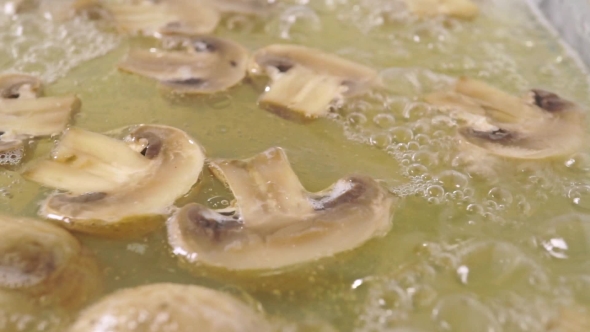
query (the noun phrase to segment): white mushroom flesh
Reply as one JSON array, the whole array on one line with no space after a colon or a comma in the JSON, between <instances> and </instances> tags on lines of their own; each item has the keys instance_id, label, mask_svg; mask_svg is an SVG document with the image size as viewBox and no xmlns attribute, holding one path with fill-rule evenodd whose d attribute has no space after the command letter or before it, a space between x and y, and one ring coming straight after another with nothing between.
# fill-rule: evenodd
<instances>
[{"instance_id":1,"label":"white mushroom flesh","mask_svg":"<svg viewBox=\"0 0 590 332\"><path fill-rule=\"evenodd\" d=\"M287 112L294 112L308 118L316 118L327 114L331 105L335 102L366 92L377 81L377 72L369 67L314 49L303 46L276 44L262 48L255 53L249 70L252 75L266 75L270 77L271 81L267 90L260 98L259 102L262 106L285 116Z\"/></svg>"},{"instance_id":2,"label":"white mushroom flesh","mask_svg":"<svg viewBox=\"0 0 590 332\"><path fill-rule=\"evenodd\" d=\"M228 89L242 81L246 74L247 68L248 51L240 45L230 40L209 36L193 36L188 38L176 38L187 50L183 51L163 51L153 52L145 50L132 50L124 60L118 66L120 70L133 73L158 80L162 86L176 92L183 93L208 94Z\"/></svg>"},{"instance_id":3,"label":"white mushroom flesh","mask_svg":"<svg viewBox=\"0 0 590 332\"><path fill-rule=\"evenodd\" d=\"M479 11L478 6L471 0L405 0L405 2L411 12L416 15L423 17L429 17L443 15L464 19L473 19L478 15Z\"/></svg>"},{"instance_id":4,"label":"white mushroom flesh","mask_svg":"<svg viewBox=\"0 0 590 332\"><path fill-rule=\"evenodd\" d=\"M232 270L259 270L274 269L315 260L359 247L371 238L382 236L390 230L394 197L388 193L373 179L358 175L346 177L324 191L317 193L306 192L291 167L283 150L279 148L272 148L248 160L224 160L211 162L211 170L234 191L235 199L233 210L215 211L198 204L189 204L180 209L168 222L169 241L175 253L191 266L207 265Z\"/></svg>"},{"instance_id":5,"label":"white mushroom flesh","mask_svg":"<svg viewBox=\"0 0 590 332\"><path fill-rule=\"evenodd\" d=\"M139 125L128 128L130 134L123 140L72 127L65 133L53 152L53 159L41 161L23 172L23 177L46 186L67 191L50 195L41 206L40 215L50 219L61 221L66 228L97 234L126 233L125 226L138 231L152 223L147 220L161 219L177 198L189 191L199 178L204 162L203 150L191 137L179 129L158 125Z\"/></svg>"},{"instance_id":6,"label":"white mushroom flesh","mask_svg":"<svg viewBox=\"0 0 590 332\"><path fill-rule=\"evenodd\" d=\"M0 290L18 292L34 298L45 297L49 304L54 304L68 308L76 308L97 294L101 288L101 279L98 267L93 258L88 255L78 241L66 231L58 227L45 222L26 219L18 219L0 215ZM72 284L71 280L77 281Z\"/></svg>"},{"instance_id":7,"label":"white mushroom flesh","mask_svg":"<svg viewBox=\"0 0 590 332\"><path fill-rule=\"evenodd\" d=\"M216 27L220 19L219 11L206 2L186 0L162 1L150 1L146 0L130 4L120 4L104 3L103 6L110 14L121 33L132 34L132 35L139 34L149 36L158 36L164 33L175 33L191 35L211 33Z\"/></svg>"},{"instance_id":8,"label":"white mushroom flesh","mask_svg":"<svg viewBox=\"0 0 590 332\"><path fill-rule=\"evenodd\" d=\"M519 98L506 93L483 82L467 78L460 78L451 91L436 92L426 96L426 101L449 113L453 117L464 123L464 127L459 130L461 137L470 144L499 156L524 159L540 159L567 155L579 149L583 143L585 135L585 114L577 105L545 90L531 90L525 98Z\"/></svg>"},{"instance_id":9,"label":"white mushroom flesh","mask_svg":"<svg viewBox=\"0 0 590 332\"><path fill-rule=\"evenodd\" d=\"M129 332L132 325L134 331L160 331L193 332L197 330L201 332L267 332L272 330L270 325L265 319L263 315L239 300L225 293L193 285L184 285L161 283L121 290L109 295L83 311L67 332Z\"/></svg>"}]
</instances>

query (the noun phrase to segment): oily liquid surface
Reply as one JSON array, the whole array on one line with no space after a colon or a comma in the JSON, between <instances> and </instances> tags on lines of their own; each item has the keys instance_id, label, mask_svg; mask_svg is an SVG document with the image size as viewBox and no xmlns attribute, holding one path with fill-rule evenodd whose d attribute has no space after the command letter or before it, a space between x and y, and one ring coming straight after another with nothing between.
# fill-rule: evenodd
<instances>
[{"instance_id":1,"label":"oily liquid surface","mask_svg":"<svg viewBox=\"0 0 590 332\"><path fill-rule=\"evenodd\" d=\"M2 69L44 73L44 78L53 82L47 88L47 95L78 93L83 107L74 124L99 132L139 123L160 123L182 128L199 141L211 158L247 158L274 145L284 147L293 166L307 190L319 191L345 175L358 171L383 180L392 191L402 197L393 219L393 228L385 238L372 240L354 251L291 269L283 276L219 278L209 275L193 276L178 266L166 243L164 228L144 238L121 241L79 236L105 267L107 292L126 287L158 282L190 283L226 290L254 303L260 303L267 312L286 321L310 324L300 330L330 326L340 331L543 331L562 307L590 308L590 267L587 263L590 252L590 150L586 147L575 155L552 161L519 162L487 157L475 163L463 158L453 139L457 126L452 119L421 102L420 96L448 84L453 77L464 75L479 78L517 95L530 88L546 88L584 106L589 104L587 76L551 34L533 16L525 3L508 0L479 1L482 14L473 22L438 19L420 21L408 15L402 2L381 0L283 1L279 10L264 22L236 17L226 19L216 34L234 39L252 50L275 42L291 42L316 47L379 69L387 88L350 101L326 118L307 124L290 122L257 107L256 100L264 87L246 82L224 93L201 97L179 97L160 92L152 80L116 71L115 65L131 47L158 47L154 40L127 40L99 30L91 23L81 21L66 29L61 37L45 35L49 29L24 30L33 18L2 19L4 44L21 51L24 41L44 40L55 46L67 39L72 51L62 56L34 49L23 56L14 51L0 55ZM0 172L0 210L13 215L36 216L37 202L50 191L20 178L16 172ZM205 170L200 183L176 205L197 202L216 208L227 206L233 196ZM49 154L53 141L40 141L34 156L41 157ZM35 332L46 323L23 327ZM41 313L36 321L52 321Z\"/></svg>"}]
</instances>

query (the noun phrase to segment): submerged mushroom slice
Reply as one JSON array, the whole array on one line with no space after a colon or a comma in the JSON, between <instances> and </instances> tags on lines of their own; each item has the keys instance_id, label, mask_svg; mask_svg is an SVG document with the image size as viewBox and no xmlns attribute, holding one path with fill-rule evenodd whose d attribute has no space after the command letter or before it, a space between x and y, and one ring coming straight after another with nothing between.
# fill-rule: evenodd
<instances>
[{"instance_id":1,"label":"submerged mushroom slice","mask_svg":"<svg viewBox=\"0 0 590 332\"><path fill-rule=\"evenodd\" d=\"M39 212L41 216L62 222L63 226L69 229L96 234L119 236L142 233L152 230L160 224L162 217L177 198L189 191L197 181L204 163L204 155L200 146L184 132L172 127L157 125L139 125L128 128L129 135L122 140L72 127L65 132L53 152L52 160L43 160L22 173L24 177L46 186L68 191L50 195L43 203Z\"/></svg>"},{"instance_id":2,"label":"submerged mushroom slice","mask_svg":"<svg viewBox=\"0 0 590 332\"><path fill-rule=\"evenodd\" d=\"M254 54L250 70L251 75L266 75L270 77L271 81L270 85L260 98L259 102L262 106L280 114L287 116L289 111L298 113L307 118L314 118L326 115L332 103L367 91L377 81L377 72L370 68L354 62L304 46L283 44L274 44L261 49Z\"/></svg>"},{"instance_id":3,"label":"submerged mushroom slice","mask_svg":"<svg viewBox=\"0 0 590 332\"><path fill-rule=\"evenodd\" d=\"M158 80L162 86L181 93L207 94L225 90L239 83L246 75L248 51L240 45L229 40L211 36L194 36L189 38L182 38L181 42L188 50L184 52L178 51L166 51L152 52L145 50L134 50L129 53L127 58L119 64L119 69Z\"/></svg>"},{"instance_id":4,"label":"submerged mushroom slice","mask_svg":"<svg viewBox=\"0 0 590 332\"><path fill-rule=\"evenodd\" d=\"M479 12L478 6L471 0L405 0L406 4L411 12L416 15L423 17L427 17L443 15L464 19L471 19L476 17Z\"/></svg>"},{"instance_id":5,"label":"submerged mushroom slice","mask_svg":"<svg viewBox=\"0 0 590 332\"><path fill-rule=\"evenodd\" d=\"M164 1L160 1L140 0L132 3L112 3L104 1L94 1L94 7L87 3L77 10L95 7L97 4L107 12L121 33L129 34L133 35L137 34L149 36L158 36L163 33L170 33L189 34L187 35L210 33L215 29L220 19L220 13L210 4L203 1L184 0Z\"/></svg>"},{"instance_id":6,"label":"submerged mushroom slice","mask_svg":"<svg viewBox=\"0 0 590 332\"><path fill-rule=\"evenodd\" d=\"M478 80L462 77L457 82L451 91L436 92L426 96L426 101L440 108L466 124L458 132L466 141L499 156L526 159L539 159L567 155L579 149L583 143L585 135L585 112L575 104L553 93L533 88L524 98L518 98Z\"/></svg>"},{"instance_id":7,"label":"submerged mushroom slice","mask_svg":"<svg viewBox=\"0 0 590 332\"><path fill-rule=\"evenodd\" d=\"M391 208L395 198L388 193L373 179L357 175L341 179L330 188L318 193L309 193L303 188L291 167L283 150L279 148L272 148L247 160L220 160L211 162L211 169L233 192L236 200L232 209L214 211L201 205L192 203L181 208L168 222L169 242L177 255L182 255L189 264L214 266L230 270L254 270L273 269L323 258L356 248L372 238L384 235L391 228Z\"/></svg>"},{"instance_id":8,"label":"submerged mushroom slice","mask_svg":"<svg viewBox=\"0 0 590 332\"><path fill-rule=\"evenodd\" d=\"M83 311L68 331L73 332L125 332L130 331L130 325L134 331L162 331L192 332L197 330L203 332L266 332L271 331L271 326L266 320L263 315L239 300L225 293L193 285L183 285L167 283L160 283L120 290L109 295Z\"/></svg>"},{"instance_id":9,"label":"submerged mushroom slice","mask_svg":"<svg viewBox=\"0 0 590 332\"><path fill-rule=\"evenodd\" d=\"M0 215L0 290L21 293L36 299L43 298L44 304L55 305L70 309L78 307L96 295L101 290L101 279L98 267L95 261L83 248L77 240L66 231L58 227L45 222L27 219L18 219Z\"/></svg>"}]
</instances>

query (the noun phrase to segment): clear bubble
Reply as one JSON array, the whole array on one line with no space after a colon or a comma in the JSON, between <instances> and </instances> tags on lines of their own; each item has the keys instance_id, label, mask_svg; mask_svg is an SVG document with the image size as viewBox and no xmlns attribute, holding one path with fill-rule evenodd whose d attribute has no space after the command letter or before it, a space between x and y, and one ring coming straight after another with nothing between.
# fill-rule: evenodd
<instances>
[{"instance_id":1,"label":"clear bubble","mask_svg":"<svg viewBox=\"0 0 590 332\"><path fill-rule=\"evenodd\" d=\"M548 253L553 257L559 259L573 259L585 262L587 258L587 253L590 252L590 216L582 214L567 214L569 215L560 216L543 223L541 230L541 234L538 239L539 245Z\"/></svg>"},{"instance_id":2,"label":"clear bubble","mask_svg":"<svg viewBox=\"0 0 590 332\"><path fill-rule=\"evenodd\" d=\"M395 118L393 115L385 113L380 113L382 114L378 114L373 117L373 122L378 126L383 129L387 129L395 125Z\"/></svg>"},{"instance_id":3,"label":"clear bubble","mask_svg":"<svg viewBox=\"0 0 590 332\"><path fill-rule=\"evenodd\" d=\"M295 5L297 6L292 6L284 10L279 17L279 27L278 29L280 38L288 40L299 40L307 38L307 36L317 33L322 30L322 26L320 18L314 10L304 5Z\"/></svg>"},{"instance_id":4,"label":"clear bubble","mask_svg":"<svg viewBox=\"0 0 590 332\"><path fill-rule=\"evenodd\" d=\"M361 113L357 112L353 112L347 116L347 119L348 123L354 126L362 125L363 124L367 122L367 119L365 115Z\"/></svg>"},{"instance_id":5,"label":"clear bubble","mask_svg":"<svg viewBox=\"0 0 590 332\"><path fill-rule=\"evenodd\" d=\"M444 197L445 191L443 188L443 187L436 185L432 185L427 188L427 195L428 197L439 198L439 199Z\"/></svg>"},{"instance_id":6,"label":"clear bubble","mask_svg":"<svg viewBox=\"0 0 590 332\"><path fill-rule=\"evenodd\" d=\"M565 166L572 171L576 172L585 173L589 172L590 170L590 154L586 153L577 153L572 156L565 162Z\"/></svg>"},{"instance_id":7,"label":"clear bubble","mask_svg":"<svg viewBox=\"0 0 590 332\"><path fill-rule=\"evenodd\" d=\"M413 138L414 136L412 130L406 127L396 127L390 130L393 142L398 143L406 143L410 142Z\"/></svg>"},{"instance_id":8,"label":"clear bubble","mask_svg":"<svg viewBox=\"0 0 590 332\"><path fill-rule=\"evenodd\" d=\"M370 144L374 146L383 149L387 147L391 144L391 136L385 133L381 133L379 134L375 134L370 137Z\"/></svg>"},{"instance_id":9,"label":"clear bubble","mask_svg":"<svg viewBox=\"0 0 590 332\"><path fill-rule=\"evenodd\" d=\"M428 172L428 170L424 165L418 164L413 164L409 166L408 165L407 171L409 176L416 177L422 176Z\"/></svg>"},{"instance_id":10,"label":"clear bubble","mask_svg":"<svg viewBox=\"0 0 590 332\"><path fill-rule=\"evenodd\" d=\"M438 160L436 154L430 151L425 150L421 150L412 154L412 161L428 166L434 166L438 164Z\"/></svg>"},{"instance_id":11,"label":"clear bubble","mask_svg":"<svg viewBox=\"0 0 590 332\"><path fill-rule=\"evenodd\" d=\"M438 181L442 183L443 188L449 191L455 191L453 190L463 189L467 186L469 181L468 176L458 171L452 170L446 170L440 173L439 173L437 177Z\"/></svg>"},{"instance_id":12,"label":"clear bubble","mask_svg":"<svg viewBox=\"0 0 590 332\"><path fill-rule=\"evenodd\" d=\"M574 206L583 210L590 210L590 185L582 185L573 188L568 191L568 196Z\"/></svg>"},{"instance_id":13,"label":"clear bubble","mask_svg":"<svg viewBox=\"0 0 590 332\"><path fill-rule=\"evenodd\" d=\"M513 197L511 193L506 189L498 187L493 187L488 193L488 197L498 204L503 205L510 205L513 201Z\"/></svg>"}]
</instances>

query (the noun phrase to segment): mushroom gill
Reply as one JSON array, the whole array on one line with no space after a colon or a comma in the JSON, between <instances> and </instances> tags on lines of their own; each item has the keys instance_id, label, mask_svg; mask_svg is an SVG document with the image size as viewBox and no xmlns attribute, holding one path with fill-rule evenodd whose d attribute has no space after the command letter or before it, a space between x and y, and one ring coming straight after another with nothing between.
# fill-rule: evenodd
<instances>
[{"instance_id":1,"label":"mushroom gill","mask_svg":"<svg viewBox=\"0 0 590 332\"><path fill-rule=\"evenodd\" d=\"M465 124L459 131L460 136L472 146L476 146L498 156L525 159L539 159L563 156L577 151L585 140L585 112L576 104L548 91L537 89L531 90L521 98L509 94L478 80L461 77L450 91L439 91L426 96L426 101L444 111Z\"/></svg>"},{"instance_id":2,"label":"mushroom gill","mask_svg":"<svg viewBox=\"0 0 590 332\"><path fill-rule=\"evenodd\" d=\"M169 242L174 252L190 265L207 265L232 270L259 270L274 269L315 260L357 248L372 238L382 236L390 229L392 212L391 208L395 198L387 192L373 179L365 176L356 175L345 177L323 192L309 193L304 189L291 167L282 148L272 148L246 160L215 160L210 162L210 170L233 191L235 201L230 209L213 210L199 204L191 203L178 210L168 221Z\"/></svg>"},{"instance_id":3,"label":"mushroom gill","mask_svg":"<svg viewBox=\"0 0 590 332\"><path fill-rule=\"evenodd\" d=\"M79 109L81 103L76 96L42 97L42 84L40 80L33 76L21 74L5 74L0 76L0 165L17 165L21 162L27 146L27 140L33 138L54 135L64 130L71 118L71 114Z\"/></svg>"},{"instance_id":4,"label":"mushroom gill","mask_svg":"<svg viewBox=\"0 0 590 332\"><path fill-rule=\"evenodd\" d=\"M168 283L159 283L120 290L109 295L82 311L68 332L128 332L133 325L132 331L218 332L269 332L273 330L270 324L263 315L246 304L230 295L223 292L217 291L194 285L184 285Z\"/></svg>"},{"instance_id":5,"label":"mushroom gill","mask_svg":"<svg viewBox=\"0 0 590 332\"><path fill-rule=\"evenodd\" d=\"M478 6L471 0L404 0L409 10L414 14L421 17L429 17L443 15L463 19L473 19L478 15L479 11Z\"/></svg>"},{"instance_id":6,"label":"mushroom gill","mask_svg":"<svg viewBox=\"0 0 590 332\"><path fill-rule=\"evenodd\" d=\"M275 44L260 49L254 53L249 69L250 75L255 76L264 75L269 77L271 81L268 87L259 99L261 106L286 117L290 117L292 112L299 114L306 118L316 118L327 114L331 105L348 97L356 96L365 92L377 81L377 72L373 69L346 59L314 49L303 46L284 44Z\"/></svg>"},{"instance_id":7,"label":"mushroom gill","mask_svg":"<svg viewBox=\"0 0 590 332\"><path fill-rule=\"evenodd\" d=\"M66 231L50 223L29 219L19 219L1 215L0 220L0 291L5 292L19 293L30 297L34 300L41 300L43 305L57 306L67 309L76 309L98 294L102 286L102 281L97 263L75 238Z\"/></svg>"},{"instance_id":8,"label":"mushroom gill","mask_svg":"<svg viewBox=\"0 0 590 332\"><path fill-rule=\"evenodd\" d=\"M53 193L42 203L39 213L43 217L58 221L66 228L87 233L118 237L146 233L159 226L168 210L177 198L189 191L199 178L204 162L203 150L191 137L181 130L171 127L159 125L137 125L126 128L128 135L122 140L76 128L71 128L65 132L52 153L52 160L42 160L23 172L23 177L46 186L62 190L67 193Z\"/></svg>"},{"instance_id":9,"label":"mushroom gill","mask_svg":"<svg viewBox=\"0 0 590 332\"><path fill-rule=\"evenodd\" d=\"M180 93L205 94L226 90L242 81L246 74L248 51L240 45L230 40L209 36L194 36L190 37L168 37L167 41L181 44L187 50L183 51L161 51L153 52L145 50L132 50L125 59L117 66L120 70L155 79L164 87Z\"/></svg>"}]
</instances>

